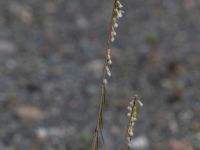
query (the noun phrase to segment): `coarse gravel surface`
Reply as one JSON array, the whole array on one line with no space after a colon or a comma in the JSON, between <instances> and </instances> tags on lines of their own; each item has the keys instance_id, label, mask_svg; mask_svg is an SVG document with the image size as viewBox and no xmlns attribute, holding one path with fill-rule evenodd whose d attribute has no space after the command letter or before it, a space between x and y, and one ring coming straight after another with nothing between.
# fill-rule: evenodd
<instances>
[{"instance_id":1,"label":"coarse gravel surface","mask_svg":"<svg viewBox=\"0 0 200 150\"><path fill-rule=\"evenodd\" d=\"M101 77L107 31L111 15L113 1L103 0L55 0L0 0L0 150L88 150L95 125L99 94L99 85ZM200 150L200 77L200 49L200 0L123 0L124 17L120 19L117 31L117 39L112 45L112 76L108 82L108 87L106 105L104 112L104 128L103 132L107 148L111 150L119 149L127 124L127 106L134 95L138 94L141 98L144 106L138 109L138 117L135 127L134 141L140 141L135 144L137 150Z\"/></svg>"}]
</instances>

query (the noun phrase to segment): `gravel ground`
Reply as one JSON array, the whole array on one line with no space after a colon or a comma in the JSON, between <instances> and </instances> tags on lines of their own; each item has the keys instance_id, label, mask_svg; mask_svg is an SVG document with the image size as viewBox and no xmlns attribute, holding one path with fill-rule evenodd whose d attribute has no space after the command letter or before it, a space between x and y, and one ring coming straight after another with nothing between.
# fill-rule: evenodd
<instances>
[{"instance_id":1,"label":"gravel ground","mask_svg":"<svg viewBox=\"0 0 200 150\"><path fill-rule=\"evenodd\" d=\"M113 1L103 0L99 1L95 0L74 1L66 0L0 0L0 7L0 123L0 150L87 150L90 143L90 139L94 131L99 93L99 82L102 68L107 30L111 13ZM200 150L200 104L199 97L200 79L200 58L200 20L199 16L200 10L200 0L123 0L125 15L120 21L117 40L112 47L113 64L112 69L112 77L109 81L108 94L105 111L105 126L103 131L107 147L111 150L118 149L123 137L128 117L126 107L134 94L139 94L145 106L139 109L137 122L135 126L135 132L133 144L137 150Z\"/></svg>"}]
</instances>

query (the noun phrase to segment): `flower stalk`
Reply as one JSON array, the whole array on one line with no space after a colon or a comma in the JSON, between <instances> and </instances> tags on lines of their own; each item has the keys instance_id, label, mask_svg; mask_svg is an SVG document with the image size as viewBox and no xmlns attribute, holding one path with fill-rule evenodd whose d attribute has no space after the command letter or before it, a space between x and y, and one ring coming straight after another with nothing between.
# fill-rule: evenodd
<instances>
[{"instance_id":1,"label":"flower stalk","mask_svg":"<svg viewBox=\"0 0 200 150\"><path fill-rule=\"evenodd\" d=\"M99 144L99 136L100 136L104 146L104 141L102 132L103 126L103 112L105 104L106 98L106 90L108 82L108 78L111 77L111 67L112 63L111 54L111 47L110 49L111 42L114 42L117 34L116 32L116 28L118 28L118 19L122 17L124 12L121 9L123 6L120 1L121 0L115 0L114 3L114 5L112 13L110 29L109 29L107 42L105 52L105 62L103 67L103 71L101 87L101 94L99 102L99 106L97 116L97 120L95 129L94 134L92 140L91 150L98 150Z\"/></svg>"}]
</instances>

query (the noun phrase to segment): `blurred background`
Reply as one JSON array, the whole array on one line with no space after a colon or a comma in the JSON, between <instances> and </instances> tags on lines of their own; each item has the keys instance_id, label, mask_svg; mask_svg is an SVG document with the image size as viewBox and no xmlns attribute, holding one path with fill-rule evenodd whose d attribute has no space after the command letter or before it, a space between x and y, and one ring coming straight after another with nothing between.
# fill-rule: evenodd
<instances>
[{"instance_id":1,"label":"blurred background","mask_svg":"<svg viewBox=\"0 0 200 150\"><path fill-rule=\"evenodd\" d=\"M99 86L104 56L104 51L108 27L114 0L82 0L0 0L0 121L0 150L87 150L95 127L97 109L99 94ZM118 35L116 40L112 46L112 77L109 81L104 121L105 125L103 132L108 149L112 150L117 149L122 142L127 122L127 106L134 95L138 94L142 99L144 107L138 109L138 119L136 123L133 144L136 150L200 150L200 79L200 50L200 0L123 0L125 15L119 22Z\"/></svg>"}]
</instances>

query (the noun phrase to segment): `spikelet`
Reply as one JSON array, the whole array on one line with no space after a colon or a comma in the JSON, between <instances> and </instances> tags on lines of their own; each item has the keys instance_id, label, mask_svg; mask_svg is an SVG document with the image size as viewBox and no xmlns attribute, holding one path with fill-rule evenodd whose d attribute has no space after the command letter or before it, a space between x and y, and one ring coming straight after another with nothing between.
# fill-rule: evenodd
<instances>
[{"instance_id":1,"label":"spikelet","mask_svg":"<svg viewBox=\"0 0 200 150\"><path fill-rule=\"evenodd\" d=\"M111 65L112 64L111 55L111 51L112 50L108 49L106 51L106 58L108 65Z\"/></svg>"},{"instance_id":2,"label":"spikelet","mask_svg":"<svg viewBox=\"0 0 200 150\"><path fill-rule=\"evenodd\" d=\"M136 116L137 118L137 104L140 104L138 105L143 106L143 103L142 103L137 95L135 95L133 99L132 101L131 99L130 105L128 107L129 112L128 113L129 121L127 129L126 137L128 144L128 146L130 146L131 138L133 137L134 133L134 126L136 120L137 120Z\"/></svg>"},{"instance_id":3,"label":"spikelet","mask_svg":"<svg viewBox=\"0 0 200 150\"><path fill-rule=\"evenodd\" d=\"M121 0L115 0L114 7L112 15L112 21L111 25L112 23L110 37L111 42L114 42L115 38L116 34L117 35L115 30L118 26L117 20L118 21L117 19L124 17L123 16L124 11L120 9L123 7L123 6L120 1Z\"/></svg>"}]
</instances>

